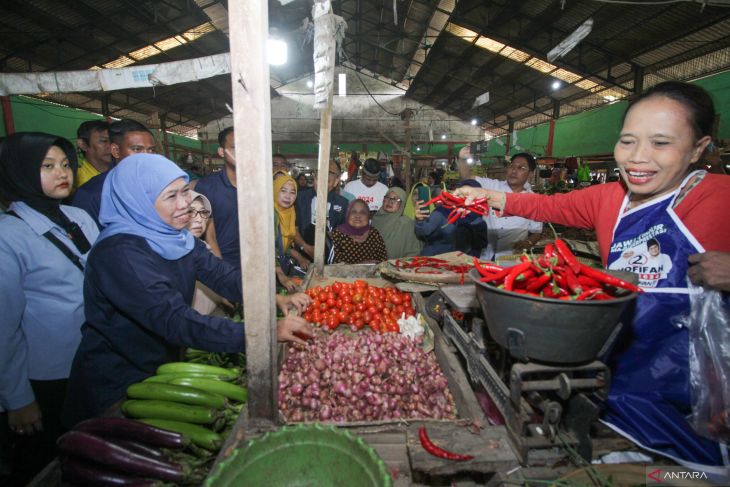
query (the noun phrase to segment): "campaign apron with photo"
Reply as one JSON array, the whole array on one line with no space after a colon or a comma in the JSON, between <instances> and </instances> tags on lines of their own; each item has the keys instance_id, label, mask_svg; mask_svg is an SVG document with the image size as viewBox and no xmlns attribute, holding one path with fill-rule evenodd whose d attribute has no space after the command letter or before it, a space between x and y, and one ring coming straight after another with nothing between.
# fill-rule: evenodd
<instances>
[{"instance_id":1,"label":"campaign apron with photo","mask_svg":"<svg viewBox=\"0 0 730 487\"><path fill-rule=\"evenodd\" d=\"M696 435L684 417L690 413L688 332L681 321L690 311L687 277L688 255L705 251L672 209L681 189L696 172L687 177L676 192L626 212L629 196L625 198L615 227L608 261L609 269L627 270L639 274L639 285L646 291L638 296L630 317L624 320L625 325L631 323L613 350L610 361L612 379L604 421L615 430L645 448L690 465L723 465L723 455L717 443Z\"/></svg>"}]
</instances>

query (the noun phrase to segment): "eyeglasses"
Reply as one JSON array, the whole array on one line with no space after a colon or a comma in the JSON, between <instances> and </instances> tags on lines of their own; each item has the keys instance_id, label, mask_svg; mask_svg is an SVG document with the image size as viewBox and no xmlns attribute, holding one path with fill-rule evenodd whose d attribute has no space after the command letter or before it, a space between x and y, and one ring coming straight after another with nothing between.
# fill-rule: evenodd
<instances>
[{"instance_id":1,"label":"eyeglasses","mask_svg":"<svg viewBox=\"0 0 730 487\"><path fill-rule=\"evenodd\" d=\"M396 202L399 203L402 201L401 198L386 196L384 197L384 201Z\"/></svg>"},{"instance_id":2,"label":"eyeglasses","mask_svg":"<svg viewBox=\"0 0 730 487\"><path fill-rule=\"evenodd\" d=\"M208 209L197 210L193 208L189 208L188 212L192 218L199 216L203 219L208 219L211 215L211 211L207 210Z\"/></svg>"}]
</instances>

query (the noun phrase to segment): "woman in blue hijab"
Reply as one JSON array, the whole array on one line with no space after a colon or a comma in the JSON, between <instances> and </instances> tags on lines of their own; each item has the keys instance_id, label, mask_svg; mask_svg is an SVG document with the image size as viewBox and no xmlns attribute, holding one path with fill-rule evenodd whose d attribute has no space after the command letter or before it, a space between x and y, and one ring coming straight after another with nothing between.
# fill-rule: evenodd
<instances>
[{"instance_id":1,"label":"woman in blue hijab","mask_svg":"<svg viewBox=\"0 0 730 487\"><path fill-rule=\"evenodd\" d=\"M201 315L191 307L196 279L230 301L241 302L241 272L215 256L185 228L190 218L191 194L186 173L161 155L137 154L126 158L108 173L102 192L100 221L104 228L88 258L84 287L86 321L82 329L82 340L73 362L64 411L64 424L69 427L84 419L100 415L113 404L123 398L127 387L154 374L159 365L179 359L181 347L192 347L214 352L238 352L244 350L244 329L242 324L219 317ZM289 315L278 322L277 334L280 340L301 341L294 333L310 334L309 324L299 316ZM309 303L305 294L288 297L277 297L277 303L286 313L290 305L301 309Z\"/></svg>"}]
</instances>

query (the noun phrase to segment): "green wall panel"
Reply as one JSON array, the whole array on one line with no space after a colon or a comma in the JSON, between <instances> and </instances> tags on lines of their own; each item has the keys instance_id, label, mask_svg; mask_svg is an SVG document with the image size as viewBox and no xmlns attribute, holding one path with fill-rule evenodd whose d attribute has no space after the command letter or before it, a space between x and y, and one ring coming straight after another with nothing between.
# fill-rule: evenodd
<instances>
[{"instance_id":1,"label":"green wall panel","mask_svg":"<svg viewBox=\"0 0 730 487\"><path fill-rule=\"evenodd\" d=\"M20 96L11 96L11 108L16 132L33 131L39 131L61 136L75 143L77 128L82 122L90 120L104 120L103 116L82 110L63 106L30 97ZM175 145L189 148L197 151L201 151L201 141L168 132L168 142ZM160 130L152 130L157 140L162 142L162 136ZM0 133L6 136L4 124L0 124Z\"/></svg>"},{"instance_id":2,"label":"green wall panel","mask_svg":"<svg viewBox=\"0 0 730 487\"><path fill-rule=\"evenodd\" d=\"M61 106L38 99L22 96L11 96L11 108L16 131L36 131L49 133L66 138L75 143L77 128L83 121L103 119L102 115L96 115L87 111ZM4 124L0 124L4 135L5 131Z\"/></svg>"},{"instance_id":3,"label":"green wall panel","mask_svg":"<svg viewBox=\"0 0 730 487\"><path fill-rule=\"evenodd\" d=\"M719 122L716 137L725 139L730 138L730 71L696 81L696 83L710 92L714 101L716 113L719 114Z\"/></svg>"},{"instance_id":4,"label":"green wall panel","mask_svg":"<svg viewBox=\"0 0 730 487\"><path fill-rule=\"evenodd\" d=\"M623 101L556 120L553 149L553 155L557 157L565 157L585 155L608 154L612 152L620 131L621 119L628 103Z\"/></svg>"},{"instance_id":5,"label":"green wall panel","mask_svg":"<svg viewBox=\"0 0 730 487\"><path fill-rule=\"evenodd\" d=\"M511 140L510 154L515 154L521 152L529 152L536 155L544 155L546 151L549 131L549 124L544 124L518 131L516 145L514 140Z\"/></svg>"},{"instance_id":6,"label":"green wall panel","mask_svg":"<svg viewBox=\"0 0 730 487\"><path fill-rule=\"evenodd\" d=\"M292 154L318 154L319 146L318 144L305 143L297 144L288 144L278 143L274 145L273 151L274 153L278 152L285 155Z\"/></svg>"}]
</instances>

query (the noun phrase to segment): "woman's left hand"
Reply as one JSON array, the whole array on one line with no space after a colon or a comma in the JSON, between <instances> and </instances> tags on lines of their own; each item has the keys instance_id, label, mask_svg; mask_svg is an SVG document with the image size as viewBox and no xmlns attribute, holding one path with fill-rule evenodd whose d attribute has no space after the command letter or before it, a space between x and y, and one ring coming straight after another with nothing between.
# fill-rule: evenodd
<instances>
[{"instance_id":1,"label":"woman's left hand","mask_svg":"<svg viewBox=\"0 0 730 487\"><path fill-rule=\"evenodd\" d=\"M724 291L730 291L730 253L717 251L709 251L709 252L690 255L688 260L691 265L688 270L688 275L692 282L696 284Z\"/></svg>"},{"instance_id":2,"label":"woman's left hand","mask_svg":"<svg viewBox=\"0 0 730 487\"><path fill-rule=\"evenodd\" d=\"M301 317L299 316L289 315L277 322L277 339L280 341L288 341L297 343L302 345L306 345L306 339L310 338L315 334L311 324Z\"/></svg>"},{"instance_id":3,"label":"woman's left hand","mask_svg":"<svg viewBox=\"0 0 730 487\"><path fill-rule=\"evenodd\" d=\"M289 315L290 308L295 308L300 315L304 313L304 312L311 303L311 299L306 293L297 293L286 296L280 296L280 300L276 300L279 307L285 315Z\"/></svg>"}]
</instances>

